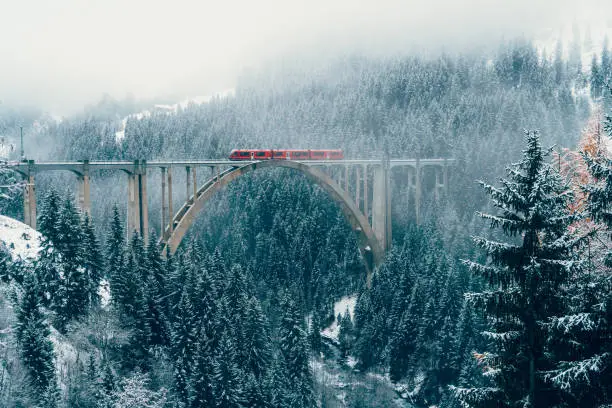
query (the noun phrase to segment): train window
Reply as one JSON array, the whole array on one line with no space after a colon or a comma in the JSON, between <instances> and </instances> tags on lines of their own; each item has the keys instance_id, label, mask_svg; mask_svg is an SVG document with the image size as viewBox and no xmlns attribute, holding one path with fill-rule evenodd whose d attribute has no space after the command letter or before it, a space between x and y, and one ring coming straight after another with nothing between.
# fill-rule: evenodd
<instances>
[{"instance_id":1,"label":"train window","mask_svg":"<svg viewBox=\"0 0 612 408\"><path fill-rule=\"evenodd\" d=\"M274 152L274 156L277 157L283 157L283 152Z\"/></svg>"},{"instance_id":2,"label":"train window","mask_svg":"<svg viewBox=\"0 0 612 408\"><path fill-rule=\"evenodd\" d=\"M249 157L249 152L243 151L244 152L240 152L240 156L243 157Z\"/></svg>"},{"instance_id":3,"label":"train window","mask_svg":"<svg viewBox=\"0 0 612 408\"><path fill-rule=\"evenodd\" d=\"M261 151L260 152L256 152L256 156L259 157L263 157L265 156L265 152Z\"/></svg>"},{"instance_id":4,"label":"train window","mask_svg":"<svg viewBox=\"0 0 612 408\"><path fill-rule=\"evenodd\" d=\"M325 154L322 152L313 152L313 154L312 152L313 156L321 157Z\"/></svg>"}]
</instances>

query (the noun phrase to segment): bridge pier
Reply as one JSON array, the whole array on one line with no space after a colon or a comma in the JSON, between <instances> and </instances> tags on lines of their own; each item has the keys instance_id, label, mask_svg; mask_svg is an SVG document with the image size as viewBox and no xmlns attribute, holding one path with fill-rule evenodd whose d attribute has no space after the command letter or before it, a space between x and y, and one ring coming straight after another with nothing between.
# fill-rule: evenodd
<instances>
[{"instance_id":1,"label":"bridge pier","mask_svg":"<svg viewBox=\"0 0 612 408\"><path fill-rule=\"evenodd\" d=\"M23 198L24 210L24 223L34 229L36 229L37 223L36 203L35 186L35 179L33 171L26 178L26 182L24 186Z\"/></svg>"},{"instance_id":2,"label":"bridge pier","mask_svg":"<svg viewBox=\"0 0 612 408\"><path fill-rule=\"evenodd\" d=\"M146 244L148 241L148 212L147 189L147 180L146 165L142 162L136 161L134 171L128 174L128 218L127 222L129 235L137 231L141 236Z\"/></svg>"},{"instance_id":3,"label":"bridge pier","mask_svg":"<svg viewBox=\"0 0 612 408\"><path fill-rule=\"evenodd\" d=\"M83 173L78 175L79 191L79 197L78 204L83 214L91 215L90 183L89 171L87 164L89 164L85 160L84 166Z\"/></svg>"},{"instance_id":4,"label":"bridge pier","mask_svg":"<svg viewBox=\"0 0 612 408\"><path fill-rule=\"evenodd\" d=\"M361 179L360 166L355 166L355 180L356 178L355 187L355 200L356 206L358 210L361 210L361 201L360 197L361 183Z\"/></svg>"},{"instance_id":5,"label":"bridge pier","mask_svg":"<svg viewBox=\"0 0 612 408\"><path fill-rule=\"evenodd\" d=\"M174 215L173 209L172 186L172 167L168 167L167 170L168 195L168 224L167 235L171 235L173 231L174 225L173 219Z\"/></svg>"},{"instance_id":6,"label":"bridge pier","mask_svg":"<svg viewBox=\"0 0 612 408\"><path fill-rule=\"evenodd\" d=\"M380 242L382 247L385 251L390 249L392 244L391 208L390 168L385 160L379 165L374 167L373 191L372 214L372 227L376 236Z\"/></svg>"},{"instance_id":7,"label":"bridge pier","mask_svg":"<svg viewBox=\"0 0 612 408\"><path fill-rule=\"evenodd\" d=\"M189 203L191 202L191 197L190 199L191 191L191 169L190 165L185 167L186 173L186 202Z\"/></svg>"},{"instance_id":8,"label":"bridge pier","mask_svg":"<svg viewBox=\"0 0 612 408\"><path fill-rule=\"evenodd\" d=\"M167 224L166 217L168 211L166 199L166 168L161 166L161 227L160 238L163 243L165 243L167 238L166 233L166 228Z\"/></svg>"},{"instance_id":9,"label":"bridge pier","mask_svg":"<svg viewBox=\"0 0 612 408\"><path fill-rule=\"evenodd\" d=\"M367 165L363 165L363 198L364 196L363 203L363 215L364 213L366 219L369 221L369 201L368 178L368 169Z\"/></svg>"}]
</instances>

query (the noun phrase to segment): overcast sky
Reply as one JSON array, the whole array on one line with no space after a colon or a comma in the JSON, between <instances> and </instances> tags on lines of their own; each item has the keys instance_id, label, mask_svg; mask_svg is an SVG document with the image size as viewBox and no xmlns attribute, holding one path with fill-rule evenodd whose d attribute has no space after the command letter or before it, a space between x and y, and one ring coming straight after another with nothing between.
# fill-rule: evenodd
<instances>
[{"instance_id":1,"label":"overcast sky","mask_svg":"<svg viewBox=\"0 0 612 408\"><path fill-rule=\"evenodd\" d=\"M120 99L130 92L139 99L172 94L196 96L232 87L241 71L299 49L327 55L338 52L397 53L412 49L447 48L489 42L518 35L532 36L543 29L552 29L585 14L612 17L611 1L587 0L335 0L218 0L0 0L0 99L2 103L38 105L54 113L64 114L74 112L85 104L97 101L105 92Z\"/></svg>"}]
</instances>

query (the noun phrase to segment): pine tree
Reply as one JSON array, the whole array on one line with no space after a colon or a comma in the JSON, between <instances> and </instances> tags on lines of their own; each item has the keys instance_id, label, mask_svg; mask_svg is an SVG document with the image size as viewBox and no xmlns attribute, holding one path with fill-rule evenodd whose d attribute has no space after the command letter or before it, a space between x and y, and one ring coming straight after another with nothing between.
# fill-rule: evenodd
<instances>
[{"instance_id":1,"label":"pine tree","mask_svg":"<svg viewBox=\"0 0 612 408\"><path fill-rule=\"evenodd\" d=\"M146 251L146 273L148 274L145 286L144 299L147 309L147 318L151 333L151 345L165 345L169 339L169 334L168 323L166 315L168 311L165 300L166 286L165 266L161 258L159 246L154 231L149 238L149 244Z\"/></svg>"},{"instance_id":2,"label":"pine tree","mask_svg":"<svg viewBox=\"0 0 612 408\"><path fill-rule=\"evenodd\" d=\"M41 209L38 221L38 226L42 235L41 242L41 247L38 260L35 265L35 272L38 278L38 283L42 294L41 301L44 306L49 307L55 298L57 300L58 291L60 287L62 266L60 251L54 247L58 240L58 221L60 210L60 199L57 193L52 189L44 199Z\"/></svg>"},{"instance_id":3,"label":"pine tree","mask_svg":"<svg viewBox=\"0 0 612 408\"><path fill-rule=\"evenodd\" d=\"M599 98L602 94L602 90L604 83L604 79L602 71L602 67L599 64L597 56L594 53L591 64L590 83L590 90L592 98Z\"/></svg>"},{"instance_id":4,"label":"pine tree","mask_svg":"<svg viewBox=\"0 0 612 408\"><path fill-rule=\"evenodd\" d=\"M340 348L341 354L343 359L347 357L352 348L354 341L354 329L353 324L348 308L347 308L342 316L338 319L339 329L338 339L340 344Z\"/></svg>"},{"instance_id":5,"label":"pine tree","mask_svg":"<svg viewBox=\"0 0 612 408\"><path fill-rule=\"evenodd\" d=\"M125 241L124 230L121 221L118 208L114 206L110 229L107 236L106 243L106 249L105 253L106 259L106 269L105 274L110 283L110 287L113 294L119 290L120 283L122 279L125 259L124 253L125 249Z\"/></svg>"},{"instance_id":6,"label":"pine tree","mask_svg":"<svg viewBox=\"0 0 612 408\"><path fill-rule=\"evenodd\" d=\"M571 194L563 183L561 177L546 161L547 153L542 150L537 132L526 132L527 147L521 161L507 170L509 178L501 180L502 188L497 188L481 183L496 207L500 209L501 215L478 214L491 223L491 227L500 227L504 234L515 239L508 243L492 241L476 237L475 243L485 250L490 260L488 264L466 261L472 272L483 277L490 284L491 290L468 294L468 299L488 315L493 329L485 333L492 341L496 351L480 355L480 361L493 384L489 387L456 389L456 394L465 404L473 406L501 406L546 407L559 405L559 396L546 383L545 375L554 363L546 352L546 340L549 335L546 325L550 319L560 315L563 311L562 287L566 284L577 264L573 261L575 248L581 241L568 233L568 227L577 217L569 212L568 204Z\"/></svg>"},{"instance_id":7,"label":"pine tree","mask_svg":"<svg viewBox=\"0 0 612 408\"><path fill-rule=\"evenodd\" d=\"M184 364L188 375L190 374L189 369L193 364L197 339L197 322L194 310L190 299L187 290L183 290L180 301L176 307L176 317L172 329L171 338L172 354L175 359L180 359Z\"/></svg>"},{"instance_id":8,"label":"pine tree","mask_svg":"<svg viewBox=\"0 0 612 408\"><path fill-rule=\"evenodd\" d=\"M245 341L244 347L245 353L244 365L245 369L254 374L255 378L259 380L263 377L270 365L272 353L270 346L271 339L268 334L268 323L259 303L255 297L251 297L248 302L244 322L243 320Z\"/></svg>"},{"instance_id":9,"label":"pine tree","mask_svg":"<svg viewBox=\"0 0 612 408\"><path fill-rule=\"evenodd\" d=\"M389 348L389 369L390 379L395 382L400 380L406 373L409 367L410 358L416 349L416 342L418 334L418 322L421 315L419 312L419 299L418 295L420 286L418 282L414 286L409 301L410 303L408 309L402 315L398 322L395 330L390 339Z\"/></svg>"},{"instance_id":10,"label":"pine tree","mask_svg":"<svg viewBox=\"0 0 612 408\"><path fill-rule=\"evenodd\" d=\"M89 293L90 284L85 267L84 251L82 247L84 236L79 215L71 199L65 198L57 223L58 238L55 246L61 255L61 263L63 271L63 277L60 281L57 295L53 301L53 308L58 316L58 330L65 330L67 323L84 315L89 311L90 291Z\"/></svg>"},{"instance_id":11,"label":"pine tree","mask_svg":"<svg viewBox=\"0 0 612 408\"><path fill-rule=\"evenodd\" d=\"M309 407L314 405L314 397L313 380L309 365L309 353L306 334L302 328L302 323L303 319L293 300L287 296L282 300L282 309L284 310L280 324L279 331L280 344L279 345L281 355L286 369L286 373L290 386L293 406Z\"/></svg>"},{"instance_id":12,"label":"pine tree","mask_svg":"<svg viewBox=\"0 0 612 408\"><path fill-rule=\"evenodd\" d=\"M86 277L89 284L87 289L89 305L98 306L100 302L98 291L104 272L104 264L98 240L95 234L94 226L89 217L87 211L84 215L82 223L83 238L82 247L84 262L84 267L87 273Z\"/></svg>"},{"instance_id":13,"label":"pine tree","mask_svg":"<svg viewBox=\"0 0 612 408\"><path fill-rule=\"evenodd\" d=\"M51 244L56 242L58 234L57 227L57 222L60 211L60 198L58 194L55 190L51 189L44 198L41 206L37 223L38 229L42 236L43 241L48 240Z\"/></svg>"},{"instance_id":14,"label":"pine tree","mask_svg":"<svg viewBox=\"0 0 612 408\"><path fill-rule=\"evenodd\" d=\"M190 381L189 387L190 391L189 396L189 406L192 408L206 408L212 406L215 400L213 389L213 360L210 346L211 342L205 334L201 332L196 348L196 354L194 366Z\"/></svg>"},{"instance_id":15,"label":"pine tree","mask_svg":"<svg viewBox=\"0 0 612 408\"><path fill-rule=\"evenodd\" d=\"M268 408L269 404L264 392L262 388L261 381L256 378L254 374L250 373L246 378L244 388L244 397L245 401L244 406L251 408Z\"/></svg>"},{"instance_id":16,"label":"pine tree","mask_svg":"<svg viewBox=\"0 0 612 408\"><path fill-rule=\"evenodd\" d=\"M35 276L28 273L25 277L23 284L23 292L17 312L16 337L19 345L21 360L27 369L31 385L36 398L40 403L48 393L57 387L55 374L53 345L50 340L50 330L41 309L39 293Z\"/></svg>"},{"instance_id":17,"label":"pine tree","mask_svg":"<svg viewBox=\"0 0 612 408\"><path fill-rule=\"evenodd\" d=\"M228 334L224 333L221 338L217 352L212 365L215 402L215 407L222 408L238 408L244 406L244 390L242 380L242 374L236 363L236 351L232 342Z\"/></svg>"},{"instance_id":18,"label":"pine tree","mask_svg":"<svg viewBox=\"0 0 612 408\"><path fill-rule=\"evenodd\" d=\"M611 80L612 73L612 58L610 54L609 43L607 35L604 39L602 48L601 61L601 73L604 84Z\"/></svg>"}]
</instances>

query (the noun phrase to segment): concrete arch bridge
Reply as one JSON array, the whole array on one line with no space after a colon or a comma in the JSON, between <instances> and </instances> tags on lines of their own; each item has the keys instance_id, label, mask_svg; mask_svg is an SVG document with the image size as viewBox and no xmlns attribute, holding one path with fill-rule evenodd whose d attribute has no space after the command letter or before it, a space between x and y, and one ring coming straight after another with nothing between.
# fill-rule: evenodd
<instances>
[{"instance_id":1,"label":"concrete arch bridge","mask_svg":"<svg viewBox=\"0 0 612 408\"><path fill-rule=\"evenodd\" d=\"M148 241L149 223L147 175L156 170L160 172L161 203L161 222L160 241L164 253L174 253L197 216L209 199L219 190L241 176L259 169L281 167L299 171L329 194L337 204L356 235L359 248L367 270L369 283L373 269L383 261L386 251L390 249L392 241L391 214L391 171L400 171L402 181L407 185L407 192L414 195L416 221L420 220L423 177L425 169L434 175L433 191L436 198L447 192L449 167L454 161L450 159L394 159L390 160L320 160L297 161L283 160L248 161L206 160L163 161L86 161L64 162L36 162L32 160L9 163L8 167L22 175L26 182L24 186L24 222L36 229L36 213L35 180L38 173L50 171L70 171L78 177L78 205L82 211L89 212L91 207L90 190L90 174L97 170L115 170L127 174L128 191L127 231L137 231ZM185 194L185 203L175 212L173 206L175 187L173 183L173 171L184 168L186 183L180 194ZM206 175L202 184L198 185L198 174L203 168Z\"/></svg>"}]
</instances>

